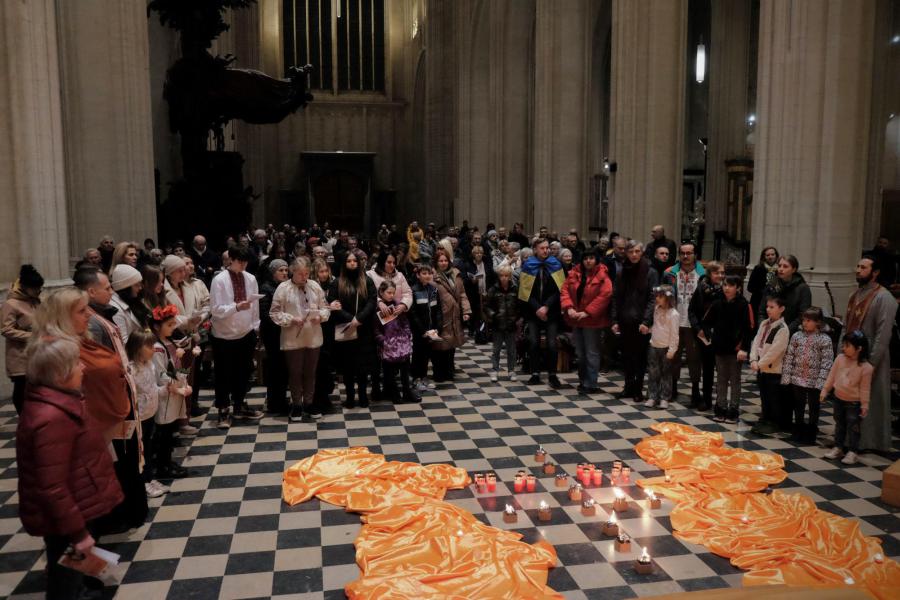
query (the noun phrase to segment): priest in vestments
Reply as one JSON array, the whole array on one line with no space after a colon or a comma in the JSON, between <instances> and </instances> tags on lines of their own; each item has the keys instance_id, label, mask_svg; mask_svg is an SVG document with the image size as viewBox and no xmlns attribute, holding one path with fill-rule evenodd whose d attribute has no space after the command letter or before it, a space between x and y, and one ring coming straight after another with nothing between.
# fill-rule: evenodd
<instances>
[{"instance_id":1,"label":"priest in vestments","mask_svg":"<svg viewBox=\"0 0 900 600\"><path fill-rule=\"evenodd\" d=\"M859 260L856 269L856 279L859 287L850 298L847 309L845 333L861 329L869 341L869 361L874 369L871 385L870 403L868 415L862 420L860 446L864 450L888 451L891 447L891 392L889 347L896 313L898 308L897 301L889 291L876 282L880 266L875 258L867 256Z\"/></svg>"}]
</instances>

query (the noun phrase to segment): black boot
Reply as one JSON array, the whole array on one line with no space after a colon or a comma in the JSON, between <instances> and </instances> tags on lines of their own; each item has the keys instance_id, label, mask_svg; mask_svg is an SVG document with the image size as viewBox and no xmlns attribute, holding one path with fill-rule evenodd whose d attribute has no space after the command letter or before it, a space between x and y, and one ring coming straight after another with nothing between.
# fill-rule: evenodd
<instances>
[{"instance_id":1,"label":"black boot","mask_svg":"<svg viewBox=\"0 0 900 600\"><path fill-rule=\"evenodd\" d=\"M366 385L366 378L364 374L359 382L358 388L358 392L359 400L358 405L363 408L367 408L369 405L369 399L367 394Z\"/></svg>"},{"instance_id":2,"label":"black boot","mask_svg":"<svg viewBox=\"0 0 900 600\"><path fill-rule=\"evenodd\" d=\"M818 428L816 424L806 424L803 431L802 442L805 445L816 445L817 442Z\"/></svg>"},{"instance_id":3,"label":"black boot","mask_svg":"<svg viewBox=\"0 0 900 600\"><path fill-rule=\"evenodd\" d=\"M725 412L717 403L714 407L714 412L713 421L718 422L723 422L725 418Z\"/></svg>"},{"instance_id":4,"label":"black boot","mask_svg":"<svg viewBox=\"0 0 900 600\"><path fill-rule=\"evenodd\" d=\"M796 423L792 426L791 430L790 441L797 443L802 443L804 431L806 426L805 423Z\"/></svg>"},{"instance_id":5,"label":"black boot","mask_svg":"<svg viewBox=\"0 0 900 600\"><path fill-rule=\"evenodd\" d=\"M690 408L696 409L702 406L703 402L701 394L700 389L699 383L693 383L692 386L691 403Z\"/></svg>"},{"instance_id":6,"label":"black boot","mask_svg":"<svg viewBox=\"0 0 900 600\"><path fill-rule=\"evenodd\" d=\"M356 407L355 396L355 392L354 385L352 377L349 376L345 378L346 399L343 403L344 408L352 409Z\"/></svg>"}]
</instances>

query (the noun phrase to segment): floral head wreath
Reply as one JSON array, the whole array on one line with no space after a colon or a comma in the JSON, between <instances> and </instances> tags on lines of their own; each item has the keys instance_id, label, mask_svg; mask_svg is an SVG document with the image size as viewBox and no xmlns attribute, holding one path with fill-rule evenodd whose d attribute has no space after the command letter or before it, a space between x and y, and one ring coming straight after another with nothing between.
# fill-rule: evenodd
<instances>
[{"instance_id":1,"label":"floral head wreath","mask_svg":"<svg viewBox=\"0 0 900 600\"><path fill-rule=\"evenodd\" d=\"M170 318L175 318L178 314L178 308L174 305L170 304L165 306L159 306L152 309L152 317L155 322L162 322Z\"/></svg>"}]
</instances>

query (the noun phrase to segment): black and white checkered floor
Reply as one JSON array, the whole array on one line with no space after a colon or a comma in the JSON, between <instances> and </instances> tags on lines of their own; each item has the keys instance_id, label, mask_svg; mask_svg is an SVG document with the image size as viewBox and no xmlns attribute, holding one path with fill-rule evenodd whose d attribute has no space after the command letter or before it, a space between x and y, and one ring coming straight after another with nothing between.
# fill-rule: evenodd
<instances>
[{"instance_id":1,"label":"black and white checkered floor","mask_svg":"<svg viewBox=\"0 0 900 600\"><path fill-rule=\"evenodd\" d=\"M173 482L171 494L151 501L151 519L141 529L101 541L100 545L122 555L118 588L107 588L108 597L153 599L220 598L344 598L343 586L358 577L353 542L360 529L359 517L315 500L290 508L281 501L281 476L285 467L326 447L365 446L394 460L454 464L471 472L494 470L501 479L496 495L476 494L472 488L450 491L446 498L493 526L519 530L530 543L542 536L555 546L560 561L549 577L549 584L568 598L620 598L741 585L741 571L700 547L673 538L668 505L652 514L641 509L620 523L638 544L631 544L636 554L645 545L659 567L652 576L638 576L631 567L633 556L618 554L600 532L603 510L595 517L582 517L579 506L553 487L553 476L540 476L537 492L515 496L526 510L545 500L554 508L550 524L538 524L532 511L522 512L517 525L505 525L499 512L510 499L511 476L520 468L539 473L532 454L540 443L563 468L573 472L575 463L587 461L606 466L618 457L635 471L633 479L661 474L636 456L633 444L653 433L648 427L658 420L674 420L710 431L723 431L726 443L752 450L774 451L784 456L789 477L779 488L807 493L825 510L861 521L863 533L881 538L887 557L900 557L900 510L879 501L881 471L891 460L867 454L861 464L848 469L823 459L825 447L798 447L785 439L756 437L746 424L723 426L676 403L664 412L612 398L622 385L616 373L603 378L604 395L580 396L574 388L574 373L562 377L570 385L556 392L543 385L530 389L521 382L490 384L488 346L469 346L458 353L457 365L463 372L453 384L441 385L419 405L380 404L327 417L318 425L288 424L284 418L265 417L258 426L235 426L226 433L215 428L214 414L207 416L199 437L179 450L192 477ZM43 598L44 583L42 541L23 533L18 516L15 455L15 415L10 403L0 410L0 597ZM755 383L745 383L744 415L751 424L759 410ZM612 501L610 488L590 493L604 506ZM831 412L823 408L823 435L831 435ZM263 392L255 389L252 402L262 403ZM636 488L624 488L642 499Z\"/></svg>"}]
</instances>

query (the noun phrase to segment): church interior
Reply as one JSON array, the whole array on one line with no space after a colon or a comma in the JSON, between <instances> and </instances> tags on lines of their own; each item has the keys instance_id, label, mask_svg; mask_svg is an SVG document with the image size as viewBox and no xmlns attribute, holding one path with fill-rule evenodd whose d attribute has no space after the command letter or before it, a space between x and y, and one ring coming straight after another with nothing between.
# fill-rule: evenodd
<instances>
[{"instance_id":1,"label":"church interior","mask_svg":"<svg viewBox=\"0 0 900 600\"><path fill-rule=\"evenodd\" d=\"M234 283L232 306L266 300L263 274L277 270L275 248L288 239L283 257L286 286L297 268L316 278L314 245L327 252L335 294L343 293L347 232L380 275L390 245L379 232L398 232L403 258L433 252L436 284L443 241L453 238L449 270L475 269L455 318L466 332L453 351L449 379L422 382L418 402L374 401L379 378L396 374L376 366L371 406L340 405L349 378L338 364L331 376L334 402L313 424L267 409L261 417L222 423L219 382L226 374L198 371L183 428L174 434L174 464L187 474L158 479L166 490L155 497L147 487L146 518L137 526L99 534L95 545L116 555L75 595L56 598L896 598L900 584L900 335L895 314L900 296L900 0L0 0L0 304L26 287L23 264L41 272L35 310L47 310L47 294L108 280L116 296L136 281L148 288L142 266L155 265L164 298L179 284L170 278L199 235L215 257L206 280L212 311L179 315L205 322L232 317L216 310L215 281L239 281L221 259L259 266L259 295ZM884 425L886 443L841 449L846 400L823 392L810 400L819 424L808 437L789 430L759 433L769 416L764 376L776 373L781 388L803 387L754 361L773 340L759 332L774 322L765 291L750 309L749 333L738 344L735 388L740 416L698 409L701 352L695 339L697 370L677 340L704 328L711 309L689 323L677 266L714 264L749 301L754 270L773 281L788 255L808 297L784 341L803 336L811 307L835 334L814 392L860 335L868 340L851 377L870 364L861 426ZM14 388L31 399L37 385L11 357L39 352L23 325L3 312L1 352L9 377L0 378L0 598L51 598L50 541L26 522L23 408L13 404ZM486 312L491 286L477 280L480 266L458 257L516 228L533 250L566 251L569 232L574 266L559 262L567 286L575 267L583 278L573 284L577 314L589 264L609 275L605 307L595 340L570 321L562 280L555 309L561 332L559 356L525 282L543 282L543 266L531 274L525 254L487 266L496 284L502 265L518 285L521 318L510 345L520 347L521 370L497 368L499 326ZM655 318L660 293L679 311L670 403L642 397L644 367L652 378L656 323L640 323L643 346L633 355L617 327L625 244L656 249L668 238L671 255L652 281L647 314ZM103 244L130 241L141 257L121 286L108 262L92 277L77 274ZM246 402L256 408L270 407L271 351L260 340L248 362ZM196 344L196 365L218 351L196 326L186 341ZM534 379L535 352L550 351L552 379ZM332 315L351 309L322 284ZM405 274L413 294L423 285L418 266ZM638 389L632 389L628 363L651 362L639 368ZM717 353L702 376L723 378ZM123 379L132 377L123 331ZM786 320L796 300L778 299ZM602 361L585 384L591 360Z\"/></svg>"}]
</instances>

